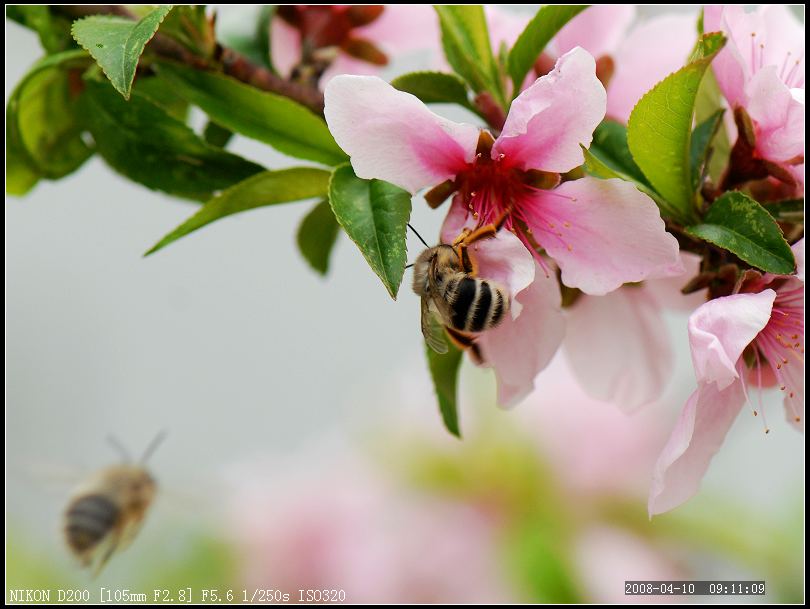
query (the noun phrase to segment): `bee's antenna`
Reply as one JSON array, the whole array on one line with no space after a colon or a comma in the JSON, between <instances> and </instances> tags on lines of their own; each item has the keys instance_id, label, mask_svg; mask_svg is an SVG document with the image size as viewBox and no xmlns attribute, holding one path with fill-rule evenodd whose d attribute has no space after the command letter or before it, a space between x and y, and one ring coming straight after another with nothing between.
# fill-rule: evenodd
<instances>
[{"instance_id":1,"label":"bee's antenna","mask_svg":"<svg viewBox=\"0 0 810 609\"><path fill-rule=\"evenodd\" d=\"M145 464L146 462L156 450L167 436L167 430L161 430L150 443L147 447L142 456L139 462L141 464Z\"/></svg>"},{"instance_id":2,"label":"bee's antenna","mask_svg":"<svg viewBox=\"0 0 810 609\"><path fill-rule=\"evenodd\" d=\"M111 446L120 453L126 463L131 463L132 459L130 454L117 438L111 434L108 434L107 439Z\"/></svg>"},{"instance_id":3,"label":"bee's antenna","mask_svg":"<svg viewBox=\"0 0 810 609\"><path fill-rule=\"evenodd\" d=\"M403 268L407 269L410 268L414 266L414 263L410 263L412 264L408 264Z\"/></svg>"},{"instance_id":4,"label":"bee's antenna","mask_svg":"<svg viewBox=\"0 0 810 609\"><path fill-rule=\"evenodd\" d=\"M430 247L421 236L409 222L407 225L419 239L425 246L429 248Z\"/></svg>"}]
</instances>

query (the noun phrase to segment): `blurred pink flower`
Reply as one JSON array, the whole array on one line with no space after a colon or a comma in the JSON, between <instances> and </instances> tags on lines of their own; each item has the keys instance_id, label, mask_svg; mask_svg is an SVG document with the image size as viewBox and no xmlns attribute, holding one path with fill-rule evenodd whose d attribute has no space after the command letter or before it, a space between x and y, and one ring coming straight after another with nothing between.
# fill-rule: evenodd
<instances>
[{"instance_id":1,"label":"blurred pink flower","mask_svg":"<svg viewBox=\"0 0 810 609\"><path fill-rule=\"evenodd\" d=\"M575 544L574 557L586 597L592 602L617 604L661 602L676 602L677 598L670 595L625 595L624 581L669 581L686 579L686 574L679 569L658 550L646 540L625 530L605 525L589 527L582 533Z\"/></svg>"},{"instance_id":2,"label":"blurred pink flower","mask_svg":"<svg viewBox=\"0 0 810 609\"><path fill-rule=\"evenodd\" d=\"M596 58L598 75L605 85L607 93L607 117L625 123L638 100L657 83L684 65L697 38L696 14L661 15L644 21L631 28L636 16L635 6L630 5L595 5L584 10L561 29L548 45L535 67L541 75L552 67L556 59L579 45ZM493 48L498 49L502 43L512 46L529 21L528 17L488 5L487 14ZM524 87L532 82L530 77Z\"/></svg>"},{"instance_id":3,"label":"blurred pink flower","mask_svg":"<svg viewBox=\"0 0 810 609\"><path fill-rule=\"evenodd\" d=\"M539 389L527 398L525 406L517 413L521 426L536 438L536 444L544 460L551 461L552 471L559 472L559 480L569 491L586 497L586 503L596 496L638 497L640 510L649 487L649 479L667 432L663 418L652 408L629 415L598 399L591 397L583 390L566 357L559 354L537 378Z\"/></svg>"},{"instance_id":4,"label":"blurred pink flower","mask_svg":"<svg viewBox=\"0 0 810 609\"><path fill-rule=\"evenodd\" d=\"M605 109L605 91L595 75L595 61L585 50L575 49L561 57L552 73L540 78L514 101L498 139L472 125L455 123L437 116L414 96L397 90L376 77L344 76L334 78L325 89L325 116L336 141L348 154L358 177L385 179L413 193L435 184L456 191L442 238L472 219L476 225L488 224L508 212L504 227L521 240L545 273L534 273L535 277L549 276L547 263L539 253L541 246L561 269L562 282L590 294L605 294L628 282L638 282L656 273L681 271L677 241L666 232L655 203L626 181L585 178L560 184L557 174L569 171L583 163L582 145L588 145ZM521 314L521 307L481 345L484 359L498 371L500 404L513 404L532 390L533 379L557 347L560 333L546 331L548 318L559 304L554 281L527 281L515 300L528 308ZM513 342L522 339L535 345L531 351L544 356L527 361ZM481 247L476 259L486 267L487 247ZM504 232L503 245L515 238ZM538 181L549 188L538 188Z\"/></svg>"},{"instance_id":5,"label":"blurred pink flower","mask_svg":"<svg viewBox=\"0 0 810 609\"><path fill-rule=\"evenodd\" d=\"M607 116L622 123L626 123L633 109L642 96L670 74L684 66L697 39L696 21L698 16L692 14L680 14L676 15L662 15L647 20L633 28L626 36L622 36L620 44L611 55L614 66L614 72L607 85L608 102L607 107Z\"/></svg>"},{"instance_id":6,"label":"blurred pink flower","mask_svg":"<svg viewBox=\"0 0 810 609\"><path fill-rule=\"evenodd\" d=\"M333 48L338 52L320 80L322 86L337 74L375 74L399 54L437 46L439 38L438 18L430 5L392 5L382 6L364 5L360 6L296 5L280 6L271 23L271 56L275 67L282 76L289 77L293 70L301 61L304 48L312 50Z\"/></svg>"},{"instance_id":7,"label":"blurred pink flower","mask_svg":"<svg viewBox=\"0 0 810 609\"><path fill-rule=\"evenodd\" d=\"M649 500L650 515L667 511L681 504L695 494L714 454L718 451L731 425L748 399L748 384L763 388L763 370L770 372L785 395L784 404L788 421L803 432L804 390L804 286L803 275L804 243L804 238L793 246L802 276L766 276L744 292L712 300L698 308L690 317L689 332L692 356L698 387L689 399L657 463ZM754 368L750 375L747 367Z\"/></svg>"},{"instance_id":8,"label":"blurred pink flower","mask_svg":"<svg viewBox=\"0 0 810 609\"><path fill-rule=\"evenodd\" d=\"M566 326L564 348L574 374L585 391L594 398L612 402L622 410L629 413L658 399L662 394L670 378L673 362L670 340L662 315L664 310L692 310L705 300L705 290L685 296L679 291L686 281L697 274L701 258L689 253L681 253L685 272L664 278L651 278L638 285L624 286L604 296L581 295L572 306L566 308Z\"/></svg>"},{"instance_id":9,"label":"blurred pink flower","mask_svg":"<svg viewBox=\"0 0 810 609\"><path fill-rule=\"evenodd\" d=\"M705 7L704 31L721 31L727 35L728 42L712 63L719 87L732 109L743 108L754 123L755 152L758 157L779 165L802 185L804 181L804 28L785 5L763 5L754 12L746 13L742 5L710 6Z\"/></svg>"},{"instance_id":10,"label":"blurred pink flower","mask_svg":"<svg viewBox=\"0 0 810 609\"><path fill-rule=\"evenodd\" d=\"M286 481L269 482L249 476L240 482L231 509L237 544L243 552L244 584L253 589L278 589L298 599L298 589L345 590L347 603L374 603L508 602L515 599L497 565L497 522L486 513L472 505L436 497L406 493L389 487L386 481L356 464L342 463L337 468L332 461L327 472L312 476L300 471Z\"/></svg>"}]
</instances>

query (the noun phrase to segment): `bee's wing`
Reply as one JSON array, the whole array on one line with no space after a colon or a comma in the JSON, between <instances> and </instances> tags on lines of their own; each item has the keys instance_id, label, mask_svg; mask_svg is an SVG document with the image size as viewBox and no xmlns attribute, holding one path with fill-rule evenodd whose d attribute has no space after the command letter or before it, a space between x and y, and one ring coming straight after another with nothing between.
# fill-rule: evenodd
<instances>
[{"instance_id":1,"label":"bee's wing","mask_svg":"<svg viewBox=\"0 0 810 609\"><path fill-rule=\"evenodd\" d=\"M431 349L440 354L447 353L448 349L447 344L443 336L443 331L430 310L429 298L421 298L421 327L426 343Z\"/></svg>"}]
</instances>

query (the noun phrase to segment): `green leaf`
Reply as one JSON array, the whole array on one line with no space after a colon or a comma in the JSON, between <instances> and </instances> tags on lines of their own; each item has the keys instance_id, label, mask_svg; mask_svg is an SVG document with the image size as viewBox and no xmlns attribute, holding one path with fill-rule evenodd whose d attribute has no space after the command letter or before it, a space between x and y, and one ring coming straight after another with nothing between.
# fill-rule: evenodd
<instances>
[{"instance_id":1,"label":"green leaf","mask_svg":"<svg viewBox=\"0 0 810 609\"><path fill-rule=\"evenodd\" d=\"M468 81L476 92L488 91L495 95L500 103L504 103L502 88L497 79L497 70L490 44L490 40L483 8L481 5L434 6L439 18L444 51L448 62L456 72Z\"/></svg>"},{"instance_id":2,"label":"green leaf","mask_svg":"<svg viewBox=\"0 0 810 609\"><path fill-rule=\"evenodd\" d=\"M70 34L71 22L66 18L53 14L49 6L45 5L6 5L6 12L7 17L37 32L43 47L48 54L52 54L68 50L76 46Z\"/></svg>"},{"instance_id":3,"label":"green leaf","mask_svg":"<svg viewBox=\"0 0 810 609\"><path fill-rule=\"evenodd\" d=\"M618 178L627 181L633 182L640 191L645 193L655 201L663 215L673 215L677 211L656 193L634 161L627 145L627 134L625 126L610 120L605 120L596 128L590 150L583 149L585 158L585 171L592 176L602 179Z\"/></svg>"},{"instance_id":4,"label":"green leaf","mask_svg":"<svg viewBox=\"0 0 810 609\"><path fill-rule=\"evenodd\" d=\"M411 197L408 192L382 180L364 180L355 176L349 164L344 164L334 170L329 186L329 201L336 218L347 234L356 244L374 272L379 276L392 298L396 299L406 263L406 228L411 209Z\"/></svg>"},{"instance_id":5,"label":"green leaf","mask_svg":"<svg viewBox=\"0 0 810 609\"><path fill-rule=\"evenodd\" d=\"M690 168L692 179L692 186L693 192L697 191L700 187L700 179L703 175L705 163L710 150L712 142L717 133L722 121L724 110L720 109L696 126L692 133L691 139L690 160Z\"/></svg>"},{"instance_id":6,"label":"green leaf","mask_svg":"<svg viewBox=\"0 0 810 609\"><path fill-rule=\"evenodd\" d=\"M453 435L460 438L461 436L458 418L457 403L457 380L463 352L451 344L447 353L440 355L427 346L425 350L432 379L437 397L442 418L446 428Z\"/></svg>"},{"instance_id":7,"label":"green leaf","mask_svg":"<svg viewBox=\"0 0 810 609\"><path fill-rule=\"evenodd\" d=\"M674 206L678 213L677 219L685 223L695 217L689 156L691 149L691 130L697 92L702 78L714 57L725 43L724 35L717 33L702 36L691 62L659 83L641 98L632 112L628 122L628 144L634 160L652 185L661 196Z\"/></svg>"},{"instance_id":8,"label":"green leaf","mask_svg":"<svg viewBox=\"0 0 810 609\"><path fill-rule=\"evenodd\" d=\"M285 97L262 91L221 74L188 68L174 63L162 62L157 65L159 76L164 79L182 96L202 109L212 120L233 131L269 144L281 152L299 158L330 165L336 165L346 161L348 157L336 144L324 121L303 106Z\"/></svg>"},{"instance_id":9,"label":"green leaf","mask_svg":"<svg viewBox=\"0 0 810 609\"><path fill-rule=\"evenodd\" d=\"M83 164L92 153L92 149L82 140L76 100L77 87L81 85L80 74L91 61L83 50L74 50L48 56L36 63L16 87L9 98L6 110L6 191L11 194L22 195L32 188L40 178L58 179L74 171Z\"/></svg>"},{"instance_id":10,"label":"green leaf","mask_svg":"<svg viewBox=\"0 0 810 609\"><path fill-rule=\"evenodd\" d=\"M618 169L608 165L595 155L589 150L583 148L585 161L584 168L587 173L592 176L601 179L621 179L626 181L633 182L638 190L650 196L659 208L662 216L671 215L675 214L676 210L664 200L651 188L644 182L639 182L634 178Z\"/></svg>"},{"instance_id":11,"label":"green leaf","mask_svg":"<svg viewBox=\"0 0 810 609\"><path fill-rule=\"evenodd\" d=\"M413 94L425 103L452 103L460 105L475 112L473 105L469 101L467 88L463 80L455 75L438 72L422 71L405 74L392 80L391 85L400 90Z\"/></svg>"},{"instance_id":12,"label":"green leaf","mask_svg":"<svg viewBox=\"0 0 810 609\"><path fill-rule=\"evenodd\" d=\"M13 144L9 139L7 130L6 155L6 193L11 195L20 196L24 195L34 187L40 179L40 175L26 161L23 154L20 154L19 148Z\"/></svg>"},{"instance_id":13,"label":"green leaf","mask_svg":"<svg viewBox=\"0 0 810 609\"><path fill-rule=\"evenodd\" d=\"M590 152L606 165L617 172L651 188L649 183L633 159L627 143L627 130L625 126L612 120L604 120L594 131Z\"/></svg>"},{"instance_id":14,"label":"green leaf","mask_svg":"<svg viewBox=\"0 0 810 609\"><path fill-rule=\"evenodd\" d=\"M304 218L299 227L297 235L297 243L300 251L312 268L321 275L327 275L330 256L340 228L327 199L317 204Z\"/></svg>"},{"instance_id":15,"label":"green leaf","mask_svg":"<svg viewBox=\"0 0 810 609\"><path fill-rule=\"evenodd\" d=\"M221 126L213 121L208 121L203 132L203 136L206 142L220 148L224 148L232 138L234 134L228 129Z\"/></svg>"},{"instance_id":16,"label":"green leaf","mask_svg":"<svg viewBox=\"0 0 810 609\"><path fill-rule=\"evenodd\" d=\"M162 108L170 115L180 121L186 123L189 111L189 104L185 99L179 96L169 87L165 81L154 76L139 77L134 84L134 90L143 95Z\"/></svg>"},{"instance_id":17,"label":"green leaf","mask_svg":"<svg viewBox=\"0 0 810 609\"><path fill-rule=\"evenodd\" d=\"M135 90L127 103L107 82L87 79L85 91L81 98L81 117L94 139L99 152L110 166L129 178L150 188L191 199L206 200L215 193L263 170L261 166L208 144L183 123L172 117L163 108Z\"/></svg>"},{"instance_id":18,"label":"green leaf","mask_svg":"<svg viewBox=\"0 0 810 609\"><path fill-rule=\"evenodd\" d=\"M689 234L707 241L727 250L749 264L764 271L777 274L791 274L795 272L796 266L795 258L778 225L772 216L757 202L741 192L733 191L725 194L713 202L702 224L686 227Z\"/></svg>"},{"instance_id":19,"label":"green leaf","mask_svg":"<svg viewBox=\"0 0 810 609\"><path fill-rule=\"evenodd\" d=\"M695 105L695 123L700 124L707 120L719 110L725 107L722 94L712 70L707 70L699 87ZM731 145L725 124L722 120L712 143L712 152L708 162L708 175L715 184L719 183L729 160L731 149Z\"/></svg>"},{"instance_id":20,"label":"green leaf","mask_svg":"<svg viewBox=\"0 0 810 609\"><path fill-rule=\"evenodd\" d=\"M513 83L514 98L520 93L523 82L527 74L543 51L548 43L565 24L587 7L587 5L546 5L539 9L534 17L527 25L516 41L508 55L508 71Z\"/></svg>"},{"instance_id":21,"label":"green leaf","mask_svg":"<svg viewBox=\"0 0 810 609\"><path fill-rule=\"evenodd\" d=\"M71 32L75 40L92 55L118 92L128 100L140 57L146 45L156 33L160 24L171 9L172 5L164 5L153 10L137 22L120 17L96 15L87 17L74 22Z\"/></svg>"},{"instance_id":22,"label":"green leaf","mask_svg":"<svg viewBox=\"0 0 810 609\"><path fill-rule=\"evenodd\" d=\"M206 5L177 5L169 12L160 26L161 35L169 37L180 43L195 55L207 58L213 56L216 45L213 23L206 14Z\"/></svg>"},{"instance_id":23,"label":"green leaf","mask_svg":"<svg viewBox=\"0 0 810 609\"><path fill-rule=\"evenodd\" d=\"M182 237L224 217L255 208L326 196L330 174L325 170L301 167L272 171L264 171L240 182L225 190L204 204L199 211L162 239L144 255L150 255Z\"/></svg>"}]
</instances>

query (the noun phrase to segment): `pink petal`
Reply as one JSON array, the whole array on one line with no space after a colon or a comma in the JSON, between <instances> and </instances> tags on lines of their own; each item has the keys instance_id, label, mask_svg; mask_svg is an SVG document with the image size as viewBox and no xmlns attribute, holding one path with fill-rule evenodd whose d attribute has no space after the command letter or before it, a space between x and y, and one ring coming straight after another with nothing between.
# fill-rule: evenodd
<instances>
[{"instance_id":1,"label":"pink petal","mask_svg":"<svg viewBox=\"0 0 810 609\"><path fill-rule=\"evenodd\" d=\"M271 58L273 65L279 74L287 79L294 68L302 59L302 49L300 32L276 15L271 21L270 41L271 45Z\"/></svg>"},{"instance_id":2,"label":"pink petal","mask_svg":"<svg viewBox=\"0 0 810 609\"><path fill-rule=\"evenodd\" d=\"M664 449L655 467L648 506L650 516L671 510L691 498L699 489L701 480L708 468L711 460L722 444L728 431L745 402L745 396L743 382L735 382L720 391L713 384L701 384L688 400Z\"/></svg>"},{"instance_id":3,"label":"pink petal","mask_svg":"<svg viewBox=\"0 0 810 609\"><path fill-rule=\"evenodd\" d=\"M796 95L779 79L776 66L768 66L758 71L745 87L748 99L747 109L756 126L756 150L762 158L778 162L789 160L804 154L804 91L796 90Z\"/></svg>"},{"instance_id":4,"label":"pink petal","mask_svg":"<svg viewBox=\"0 0 810 609\"><path fill-rule=\"evenodd\" d=\"M560 308L560 292L556 277L547 275L535 262L535 280L515 298L522 307L520 315L515 319L507 317L499 326L482 334L478 341L486 365L494 368L498 386L498 402L501 407L512 407L534 390L534 380L540 371L547 366L561 343L564 332L564 318ZM517 303L513 300L512 308Z\"/></svg>"},{"instance_id":5,"label":"pink petal","mask_svg":"<svg viewBox=\"0 0 810 609\"><path fill-rule=\"evenodd\" d=\"M678 580L686 577L686 571L666 553L661 551L653 541L619 526L599 523L586 525L585 531L578 531L573 542L573 558L583 587L580 592L584 602L590 603L624 605L638 603L648 604L672 601L665 595L625 595L624 587L615 585L617 581L635 580L640 581L663 580Z\"/></svg>"},{"instance_id":6,"label":"pink petal","mask_svg":"<svg viewBox=\"0 0 810 609\"><path fill-rule=\"evenodd\" d=\"M472 229L476 226L477 222L468 209L463 203L461 195L457 194L453 197L451 206L441 228L440 235L440 242L451 245L464 228L468 228Z\"/></svg>"},{"instance_id":7,"label":"pink petal","mask_svg":"<svg viewBox=\"0 0 810 609\"><path fill-rule=\"evenodd\" d=\"M634 107L644 94L671 73L681 68L685 63L697 38L694 15L664 15L647 21L638 26L625 38L613 55L615 70L607 88L607 115L620 122L626 123Z\"/></svg>"},{"instance_id":8,"label":"pink petal","mask_svg":"<svg viewBox=\"0 0 810 609\"><path fill-rule=\"evenodd\" d=\"M702 305L689 318L688 329L693 365L699 383L716 383L719 389L724 389L738 379L737 364L746 346L752 342L769 321L776 294L771 288L758 293L737 294L712 300Z\"/></svg>"},{"instance_id":9,"label":"pink petal","mask_svg":"<svg viewBox=\"0 0 810 609\"><path fill-rule=\"evenodd\" d=\"M413 193L422 188L435 185L452 178L474 158L479 134L478 128L471 125L455 123L433 113L413 95L398 91L381 79L371 76L342 76L333 77L325 89L325 118L337 143L350 155L356 175L366 179L377 178L391 182Z\"/></svg>"},{"instance_id":10,"label":"pink petal","mask_svg":"<svg viewBox=\"0 0 810 609\"><path fill-rule=\"evenodd\" d=\"M681 290L685 284L699 273L701 257L690 252L681 251L680 256L683 272L660 278L655 278L645 281L644 285L651 297L655 299L658 304L659 308L671 309L690 313L706 301L707 289L702 289L687 295L683 294Z\"/></svg>"},{"instance_id":11,"label":"pink petal","mask_svg":"<svg viewBox=\"0 0 810 609\"><path fill-rule=\"evenodd\" d=\"M630 183L617 179L605 180L583 178L578 180L565 182L552 191L540 191L527 205L524 215L537 240L562 269L562 282L569 287L576 287L589 294L601 295L609 292L628 282L637 282L666 270L680 268L679 249L676 239L667 232L656 205L648 196L640 192Z\"/></svg>"},{"instance_id":12,"label":"pink petal","mask_svg":"<svg viewBox=\"0 0 810 609\"><path fill-rule=\"evenodd\" d=\"M330 66L323 73L319 81L319 87L323 90L334 77L341 75L374 75L380 73L382 67L356 58L342 52L340 52Z\"/></svg>"},{"instance_id":13,"label":"pink petal","mask_svg":"<svg viewBox=\"0 0 810 609\"><path fill-rule=\"evenodd\" d=\"M512 47L529 22L531 17L530 14L506 10L498 5L485 5L484 7L492 51L497 55L501 46L505 44L508 48Z\"/></svg>"},{"instance_id":14,"label":"pink petal","mask_svg":"<svg viewBox=\"0 0 810 609\"><path fill-rule=\"evenodd\" d=\"M635 17L635 6L622 4L612 5L608 4L591 6L569 21L558 33L549 45L558 56L563 54L576 47L580 46L596 58L612 54L626 37L627 32Z\"/></svg>"},{"instance_id":15,"label":"pink petal","mask_svg":"<svg viewBox=\"0 0 810 609\"><path fill-rule=\"evenodd\" d=\"M732 108L744 104L745 99L744 86L751 73L749 63L741 53L741 49L750 47L750 26L746 27L745 23L747 19L742 6L722 6L713 5L704 7L704 32L724 32L728 37L728 41L712 62L712 68L719 87L729 104Z\"/></svg>"},{"instance_id":16,"label":"pink petal","mask_svg":"<svg viewBox=\"0 0 810 609\"><path fill-rule=\"evenodd\" d=\"M635 286L621 288L601 297L583 295L568 310L564 348L573 371L584 390L593 398L612 402L625 412L630 413L660 397L671 375L672 367L672 354L667 333L657 304L644 287Z\"/></svg>"},{"instance_id":17,"label":"pink petal","mask_svg":"<svg viewBox=\"0 0 810 609\"><path fill-rule=\"evenodd\" d=\"M792 11L785 5L766 5L759 6L757 13L759 21L757 32L762 31L764 25L765 36L762 41L757 36L757 42L761 42L765 46L760 48L757 56L759 67L774 66L778 69L780 75L789 87L799 87L804 88L804 65L794 69L797 59L803 61L805 42L805 34L803 25Z\"/></svg>"},{"instance_id":18,"label":"pink petal","mask_svg":"<svg viewBox=\"0 0 810 609\"><path fill-rule=\"evenodd\" d=\"M650 408L631 416L587 395L574 376L567 358L560 352L535 380L538 389L526 399L525 406L513 415L518 417L518 425L530 430L546 463L555 471L564 472L562 484L580 499L612 496L633 497L642 496L649 491L649 475L670 431L662 414Z\"/></svg>"},{"instance_id":19,"label":"pink petal","mask_svg":"<svg viewBox=\"0 0 810 609\"><path fill-rule=\"evenodd\" d=\"M514 298L535 280L535 263L532 255L515 235L508 231L502 230L493 238L475 243L471 248L471 254L478 267L478 276L493 280L506 288L509 293L512 304L510 311L513 319L517 318L522 309L522 303ZM460 197L456 197L444 222L441 233L441 242L451 244L464 228L474 228L477 222L461 203Z\"/></svg>"},{"instance_id":20,"label":"pink petal","mask_svg":"<svg viewBox=\"0 0 810 609\"><path fill-rule=\"evenodd\" d=\"M589 146L593 131L605 115L605 91L595 74L595 59L581 48L576 48L566 54L558 60L555 69L547 75L540 78L516 98L511 107L503 129L493 148L493 156L504 154L509 162L523 169L539 169L552 172L566 172L582 164L583 154L580 145Z\"/></svg>"},{"instance_id":21,"label":"pink petal","mask_svg":"<svg viewBox=\"0 0 810 609\"><path fill-rule=\"evenodd\" d=\"M787 165L783 166L793 177L797 184L795 192L796 197L804 197L805 170L804 172L805 165L803 162L796 165Z\"/></svg>"},{"instance_id":22,"label":"pink petal","mask_svg":"<svg viewBox=\"0 0 810 609\"><path fill-rule=\"evenodd\" d=\"M796 277L804 283L804 270L805 248L805 242L803 237L791 247L796 260L797 270Z\"/></svg>"},{"instance_id":23,"label":"pink petal","mask_svg":"<svg viewBox=\"0 0 810 609\"><path fill-rule=\"evenodd\" d=\"M804 45L804 28L785 6L774 6L764 5L755 12L746 13L742 6L707 7L704 16L705 31L723 31L730 39L712 63L721 90L731 106L747 106L746 84L761 69L770 66L775 67L779 78L790 88L804 88L804 71L802 65L796 66L796 60L803 61Z\"/></svg>"},{"instance_id":24,"label":"pink petal","mask_svg":"<svg viewBox=\"0 0 810 609\"><path fill-rule=\"evenodd\" d=\"M398 54L419 50L433 50L440 51L439 46L440 35L438 17L433 7L429 5L400 4L388 4L378 18L367 25L353 29L353 33L356 37L366 39L372 42L388 55L390 60L396 59Z\"/></svg>"}]
</instances>

